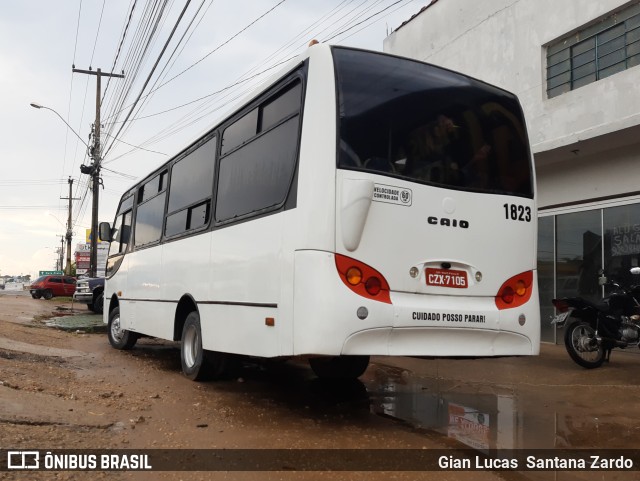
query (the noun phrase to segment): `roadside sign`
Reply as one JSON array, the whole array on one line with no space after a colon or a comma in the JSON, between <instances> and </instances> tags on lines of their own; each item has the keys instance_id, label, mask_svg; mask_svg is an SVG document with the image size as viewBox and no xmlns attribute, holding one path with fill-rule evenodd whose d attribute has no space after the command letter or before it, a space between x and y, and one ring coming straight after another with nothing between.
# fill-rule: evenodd
<instances>
[{"instance_id":1,"label":"roadside sign","mask_svg":"<svg viewBox=\"0 0 640 481\"><path fill-rule=\"evenodd\" d=\"M62 275L65 273L61 270L54 270L52 271L39 271L39 276L52 275Z\"/></svg>"}]
</instances>

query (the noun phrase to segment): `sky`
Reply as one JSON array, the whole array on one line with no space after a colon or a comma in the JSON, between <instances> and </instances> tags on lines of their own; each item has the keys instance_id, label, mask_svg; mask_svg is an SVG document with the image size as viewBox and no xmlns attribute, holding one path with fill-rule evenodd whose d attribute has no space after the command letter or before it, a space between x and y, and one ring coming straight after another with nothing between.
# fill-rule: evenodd
<instances>
[{"instance_id":1,"label":"sky","mask_svg":"<svg viewBox=\"0 0 640 481\"><path fill-rule=\"evenodd\" d=\"M133 184L216 124L237 98L277 69L276 65L304 51L310 40L381 51L385 37L429 2L425 0L159 0L69 0L53 2L49 0L26 0L18 2L1 2L0 29L0 275L37 275L40 270L53 270L67 221L68 178L73 178L73 206L73 251L77 242L85 242L85 232L91 225L91 195L88 176L80 173L79 165L92 163L86 151L96 110L96 76L71 72L72 68L125 74L124 79L102 77L101 114L102 179L104 188L100 189L99 220L112 222L120 196ZM31 108L33 102L48 108Z\"/></svg>"}]
</instances>

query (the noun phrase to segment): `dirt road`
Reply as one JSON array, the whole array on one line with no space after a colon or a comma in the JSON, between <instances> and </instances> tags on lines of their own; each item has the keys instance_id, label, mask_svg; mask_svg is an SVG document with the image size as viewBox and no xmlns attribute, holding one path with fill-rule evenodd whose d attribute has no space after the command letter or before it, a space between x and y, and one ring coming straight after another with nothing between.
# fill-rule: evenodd
<instances>
[{"instance_id":1,"label":"dirt road","mask_svg":"<svg viewBox=\"0 0 640 481\"><path fill-rule=\"evenodd\" d=\"M238 449L446 449L453 454L468 446L476 449L637 448L640 444L640 415L636 414L640 396L640 380L636 374L640 355L615 352L611 364L589 372L572 363L561 346L544 346L540 357L475 360L376 358L361 380L346 384L325 383L315 378L306 364L293 362L269 365L247 362L234 380L210 383L193 383L181 375L178 344L142 338L131 352L111 349L104 333L67 332L46 327L43 320L70 305L58 300L35 300L26 295L3 293L0 299L0 448L5 449ZM48 472L0 472L0 479L29 480L33 479L238 480L416 480L529 479L534 480L639 479L638 471L629 473L517 472L478 472L444 471L416 472L293 472L285 465L281 471L259 472Z\"/></svg>"},{"instance_id":2,"label":"dirt road","mask_svg":"<svg viewBox=\"0 0 640 481\"><path fill-rule=\"evenodd\" d=\"M248 364L239 374L243 377L223 382L200 384L191 382L181 375L177 344L147 339L140 340L136 349L128 352L116 351L109 346L105 334L69 332L44 327L43 320L68 305L56 300L33 300L28 296L3 294L0 298L0 427L3 448L20 449L263 448L390 448L443 447L437 441L424 434L371 413L364 386L360 394L327 391L323 385L315 382L311 371L304 365L289 364L270 368ZM167 473L84 473L57 472L55 479L317 479L320 473ZM440 473L427 473L416 478L416 473L397 473L390 476L383 473L321 473L323 479L447 479ZM13 479L51 479L51 473L3 473ZM458 473L453 479L473 479L473 473Z\"/></svg>"}]
</instances>

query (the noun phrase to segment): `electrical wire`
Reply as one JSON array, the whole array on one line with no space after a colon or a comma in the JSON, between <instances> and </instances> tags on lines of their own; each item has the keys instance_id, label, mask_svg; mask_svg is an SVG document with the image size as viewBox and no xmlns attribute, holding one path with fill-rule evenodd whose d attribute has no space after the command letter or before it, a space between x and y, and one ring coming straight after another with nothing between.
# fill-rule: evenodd
<instances>
[{"instance_id":1,"label":"electrical wire","mask_svg":"<svg viewBox=\"0 0 640 481\"><path fill-rule=\"evenodd\" d=\"M178 49L182 46L180 53L182 52L188 41L193 33L192 27L204 5L207 0L202 0L199 7L196 10L181 36L157 77L150 89L153 91L149 94L144 96L141 103L137 108L137 112L141 112L153 96L154 94L153 90L159 81L165 78L168 72L167 69L173 58L174 62L177 58L176 53ZM131 125L130 123L123 131L121 135L126 135ZM114 130L115 125L112 124L109 129L109 135ZM185 42L185 37L191 30L191 34ZM203 17L201 17L197 24L198 26ZM211 6L212 0L209 6Z\"/></svg>"},{"instance_id":2,"label":"electrical wire","mask_svg":"<svg viewBox=\"0 0 640 481\"><path fill-rule=\"evenodd\" d=\"M379 0L365 7L366 2L361 2L347 12L342 14L339 18L323 28L318 33L325 32L338 23L337 27L326 35L325 41L337 38L348 32L352 32L347 38L368 27L381 19L370 21L396 6L395 11L405 5L400 5L404 0L397 0L363 19L353 23L354 18L360 18L377 6L381 4L383 0ZM202 120L212 113L220 109L219 105L215 106L202 115L196 112L204 112L204 106L200 106L189 114L156 134L140 144L141 147L158 142ZM152 117L165 113L174 111L187 106L209 100L216 95L225 92L250 80L255 77L259 76L260 72L240 79L225 87L214 92L163 111L143 116L138 115L127 120L131 123L136 120ZM153 93L198 64L234 37L224 42L199 60L195 62L175 76L150 91L148 95ZM275 52L268 58L272 58L279 52L286 50L286 46L290 46L305 32L310 30L317 23L314 23ZM345 8L353 2L345 0L322 17L323 21L332 19L332 12ZM104 162L110 163L132 152L130 151ZM247 86L244 93L253 87ZM242 93L235 96L235 99L242 96ZM361 28L353 32L359 25ZM281 2L272 8L278 7ZM269 70L273 67L269 67L265 70ZM112 124L121 123L116 121Z\"/></svg>"},{"instance_id":3,"label":"electrical wire","mask_svg":"<svg viewBox=\"0 0 640 481\"><path fill-rule=\"evenodd\" d=\"M234 39L247 30L256 23L274 10L287 0L280 0L276 5L259 16L229 38L220 44L201 58L187 67L179 73L169 79L147 94L148 95L164 87L187 72L224 46L231 42ZM123 111L131 106L131 104L123 109ZM116 113L116 115L122 112L122 111ZM106 118L107 122L110 118Z\"/></svg>"},{"instance_id":4,"label":"electrical wire","mask_svg":"<svg viewBox=\"0 0 640 481\"><path fill-rule=\"evenodd\" d=\"M106 156L119 135L138 102L151 79L171 40L191 1L192 0L187 0L178 18L157 59L153 67L147 77L137 97L127 115L123 124L113 138L111 143L102 156Z\"/></svg>"},{"instance_id":5,"label":"electrical wire","mask_svg":"<svg viewBox=\"0 0 640 481\"><path fill-rule=\"evenodd\" d=\"M133 0L131 8L128 17L127 21L124 27L114 60L112 64L111 72L113 72L119 58L123 44L127 36L128 30L137 4L137 0ZM106 96L110 85L112 77L108 77L107 85L101 99L101 106Z\"/></svg>"},{"instance_id":6,"label":"electrical wire","mask_svg":"<svg viewBox=\"0 0 640 481\"><path fill-rule=\"evenodd\" d=\"M103 0L103 2L99 20L98 27L96 33L96 37L94 43L91 59L93 60L95 54L95 50L97 45L101 27L104 10L106 0Z\"/></svg>"},{"instance_id":7,"label":"electrical wire","mask_svg":"<svg viewBox=\"0 0 640 481\"><path fill-rule=\"evenodd\" d=\"M407 0L397 0L381 10L366 18L347 28L323 40L323 42L328 42L333 39L349 31L365 22L374 17L379 15L383 12L400 3Z\"/></svg>"}]
</instances>

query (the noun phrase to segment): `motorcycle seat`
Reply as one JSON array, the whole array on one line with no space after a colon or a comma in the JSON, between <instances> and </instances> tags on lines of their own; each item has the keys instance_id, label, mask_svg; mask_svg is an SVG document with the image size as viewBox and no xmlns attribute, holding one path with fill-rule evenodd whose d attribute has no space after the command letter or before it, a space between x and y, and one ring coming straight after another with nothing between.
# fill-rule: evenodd
<instances>
[{"instance_id":1,"label":"motorcycle seat","mask_svg":"<svg viewBox=\"0 0 640 481\"><path fill-rule=\"evenodd\" d=\"M605 312L610 310L610 307L607 301L592 302L586 299L582 298L577 298L579 299L587 305L599 311Z\"/></svg>"}]
</instances>

